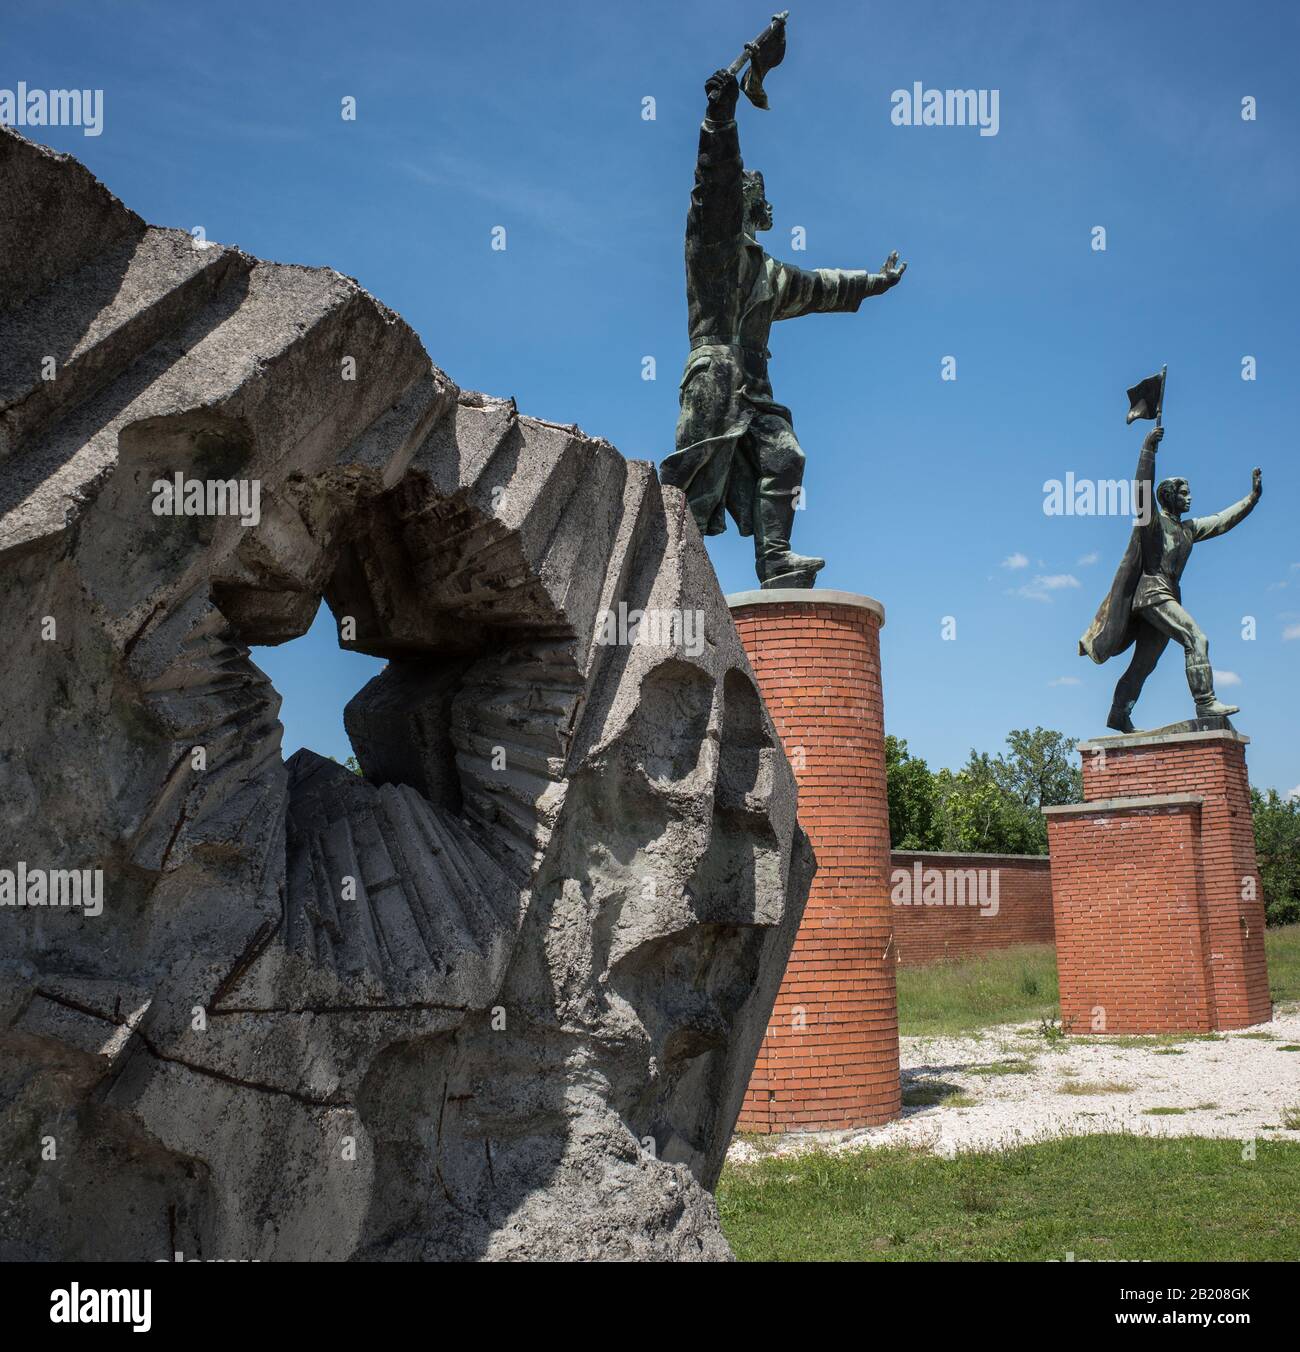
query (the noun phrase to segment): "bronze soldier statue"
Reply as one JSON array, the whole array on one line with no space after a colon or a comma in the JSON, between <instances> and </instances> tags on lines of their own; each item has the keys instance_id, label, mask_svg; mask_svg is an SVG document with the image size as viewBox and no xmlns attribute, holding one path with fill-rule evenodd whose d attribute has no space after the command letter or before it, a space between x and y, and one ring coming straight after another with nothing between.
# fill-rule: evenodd
<instances>
[{"instance_id":1,"label":"bronze soldier statue","mask_svg":"<svg viewBox=\"0 0 1300 1352\"><path fill-rule=\"evenodd\" d=\"M811 587L825 560L791 552L791 532L806 460L794 433L789 408L775 402L769 381L767 340L772 322L816 312L856 311L864 298L884 293L898 283L906 267L892 252L880 272L829 269L803 270L771 258L756 241L756 233L772 228L772 212L760 173L743 170L735 116L738 86L734 72L723 68L706 81L708 109L701 129L695 179L687 220L685 248L690 350L681 384L676 449L661 465L661 482L683 489L702 535L722 534L728 511L742 534L755 536L756 571L763 588Z\"/></svg>"},{"instance_id":2,"label":"bronze soldier statue","mask_svg":"<svg viewBox=\"0 0 1300 1352\"><path fill-rule=\"evenodd\" d=\"M1158 425L1144 439L1136 472L1137 502L1145 506L1146 522L1140 516L1110 591L1080 644L1080 652L1100 663L1134 645L1132 661L1117 683L1107 725L1123 734L1135 731L1130 716L1145 682L1171 638L1184 648L1187 679L1198 719L1222 719L1238 712L1237 706L1225 705L1216 698L1206 636L1182 605L1180 580L1194 543L1226 533L1249 515L1263 492L1261 469L1254 468L1249 495L1213 516L1183 519L1192 501L1187 479L1165 478L1152 495L1156 454L1164 429Z\"/></svg>"}]
</instances>

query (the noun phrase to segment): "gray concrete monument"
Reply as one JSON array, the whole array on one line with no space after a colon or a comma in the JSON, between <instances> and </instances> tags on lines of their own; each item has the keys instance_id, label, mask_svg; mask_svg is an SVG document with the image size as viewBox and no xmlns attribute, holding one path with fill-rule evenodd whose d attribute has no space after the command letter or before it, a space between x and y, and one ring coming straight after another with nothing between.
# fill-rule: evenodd
<instances>
[{"instance_id":1,"label":"gray concrete monument","mask_svg":"<svg viewBox=\"0 0 1300 1352\"><path fill-rule=\"evenodd\" d=\"M338 272L273 264L140 221L78 164L0 128L0 677L0 1259L727 1259L713 1188L804 904L813 859L795 818L795 785L705 553L675 490L604 442L454 386L399 317ZM388 660L345 711L363 777L306 750L282 760L278 696L248 650L304 634L325 598L347 646Z\"/></svg>"}]
</instances>

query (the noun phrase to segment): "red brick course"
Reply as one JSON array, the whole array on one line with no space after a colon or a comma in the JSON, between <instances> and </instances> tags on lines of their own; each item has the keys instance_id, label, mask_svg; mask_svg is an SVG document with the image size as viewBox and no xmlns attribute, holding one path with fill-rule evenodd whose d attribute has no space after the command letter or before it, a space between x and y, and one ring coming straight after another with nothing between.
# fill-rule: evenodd
<instances>
[{"instance_id":1,"label":"red brick course","mask_svg":"<svg viewBox=\"0 0 1300 1352\"><path fill-rule=\"evenodd\" d=\"M1050 943L1054 941L1050 857L894 850L891 855L891 902L893 910L894 954L899 965L908 967L974 956L1019 945ZM997 904L995 913L989 906L915 904L914 867L919 863L923 870L937 869L949 874L976 870L983 874L996 871ZM898 905L895 882L900 869L909 875L909 886L901 893L914 904Z\"/></svg>"},{"instance_id":2,"label":"red brick course","mask_svg":"<svg viewBox=\"0 0 1300 1352\"><path fill-rule=\"evenodd\" d=\"M765 1133L858 1127L893 1120L901 1111L897 1019L888 888L889 840L879 648L880 618L873 609L818 600L813 592L809 600L734 605L732 614L799 785L799 819L816 852L819 868L742 1108L737 1130Z\"/></svg>"},{"instance_id":3,"label":"red brick course","mask_svg":"<svg viewBox=\"0 0 1300 1352\"><path fill-rule=\"evenodd\" d=\"M1135 1033L1243 1028L1271 1017L1264 947L1264 910L1257 867L1244 750L1245 740L1232 732L1183 734L1147 742L1107 739L1083 745L1084 801L1097 809L1048 812L1062 1020L1073 1030Z\"/></svg>"}]
</instances>

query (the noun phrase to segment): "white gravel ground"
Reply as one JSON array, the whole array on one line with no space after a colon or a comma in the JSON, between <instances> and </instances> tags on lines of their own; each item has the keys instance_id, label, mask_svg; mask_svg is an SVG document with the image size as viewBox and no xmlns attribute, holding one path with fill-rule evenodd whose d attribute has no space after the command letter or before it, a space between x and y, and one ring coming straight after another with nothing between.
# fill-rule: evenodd
<instances>
[{"instance_id":1,"label":"white gravel ground","mask_svg":"<svg viewBox=\"0 0 1300 1352\"><path fill-rule=\"evenodd\" d=\"M1300 1115L1300 1050L1282 1050L1300 1046L1300 1006L1288 1006L1270 1022L1243 1031L1185 1039L1076 1037L1048 1041L1034 1025L1003 1025L962 1037L904 1037L900 1046L904 1099L930 1088L955 1087L956 1104L904 1107L901 1120L872 1129L733 1140L727 1158L739 1164L775 1154L799 1154L815 1148L837 1152L908 1143L947 1157L964 1150L1002 1149L1062 1136L1109 1132L1159 1136L1196 1136L1300 1140L1300 1131L1282 1126L1287 1109ZM1022 1073L989 1074L987 1067L1021 1066ZM1179 1114L1152 1114L1154 1108L1183 1108ZM1071 1084L1089 1092L1068 1093Z\"/></svg>"}]
</instances>

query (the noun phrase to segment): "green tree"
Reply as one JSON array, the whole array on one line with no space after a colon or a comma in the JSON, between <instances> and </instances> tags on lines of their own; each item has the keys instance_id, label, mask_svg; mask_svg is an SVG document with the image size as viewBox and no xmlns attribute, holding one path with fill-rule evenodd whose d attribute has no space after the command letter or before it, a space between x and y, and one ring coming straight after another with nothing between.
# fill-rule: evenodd
<instances>
[{"instance_id":1,"label":"green tree","mask_svg":"<svg viewBox=\"0 0 1300 1352\"><path fill-rule=\"evenodd\" d=\"M1082 801L1082 771L1075 761L1077 739L1068 738L1058 731L1036 727L1011 731L1006 738L1007 751L989 762L989 770L999 787L1018 810L1008 814L1017 823L1012 834L1025 841L1024 852L1045 854L1048 849L1046 821L1041 812L1042 807Z\"/></svg>"},{"instance_id":2,"label":"green tree","mask_svg":"<svg viewBox=\"0 0 1300 1352\"><path fill-rule=\"evenodd\" d=\"M1252 788L1251 797L1256 850L1261 878L1267 925L1280 925L1300 921L1300 798L1282 798L1274 788L1264 793Z\"/></svg>"},{"instance_id":3,"label":"green tree","mask_svg":"<svg viewBox=\"0 0 1300 1352\"><path fill-rule=\"evenodd\" d=\"M954 851L1019 854L1040 852L1035 815L1009 793L998 781L993 760L985 753L972 752L967 765L956 773L944 769L935 777L941 848Z\"/></svg>"},{"instance_id":4,"label":"green tree","mask_svg":"<svg viewBox=\"0 0 1300 1352\"><path fill-rule=\"evenodd\" d=\"M1082 801L1082 771L1073 758L1079 742L1056 731L1037 727L1011 731L1006 738L1008 753L997 757L993 764L993 772L1000 786L1024 806L1037 810L1043 807Z\"/></svg>"},{"instance_id":5,"label":"green tree","mask_svg":"<svg viewBox=\"0 0 1300 1352\"><path fill-rule=\"evenodd\" d=\"M1001 853L1046 853L1047 833L1041 807L1082 799L1081 771L1073 761L1077 742L1058 732L1038 727L1011 731L1005 752L996 756L973 750L961 771L930 771L925 761L908 753L906 740L886 736L886 764L892 848L922 849Z\"/></svg>"},{"instance_id":6,"label":"green tree","mask_svg":"<svg viewBox=\"0 0 1300 1352\"><path fill-rule=\"evenodd\" d=\"M925 761L909 754L906 741L887 734L885 741L887 788L891 849L938 849L938 833L934 779Z\"/></svg>"}]
</instances>

